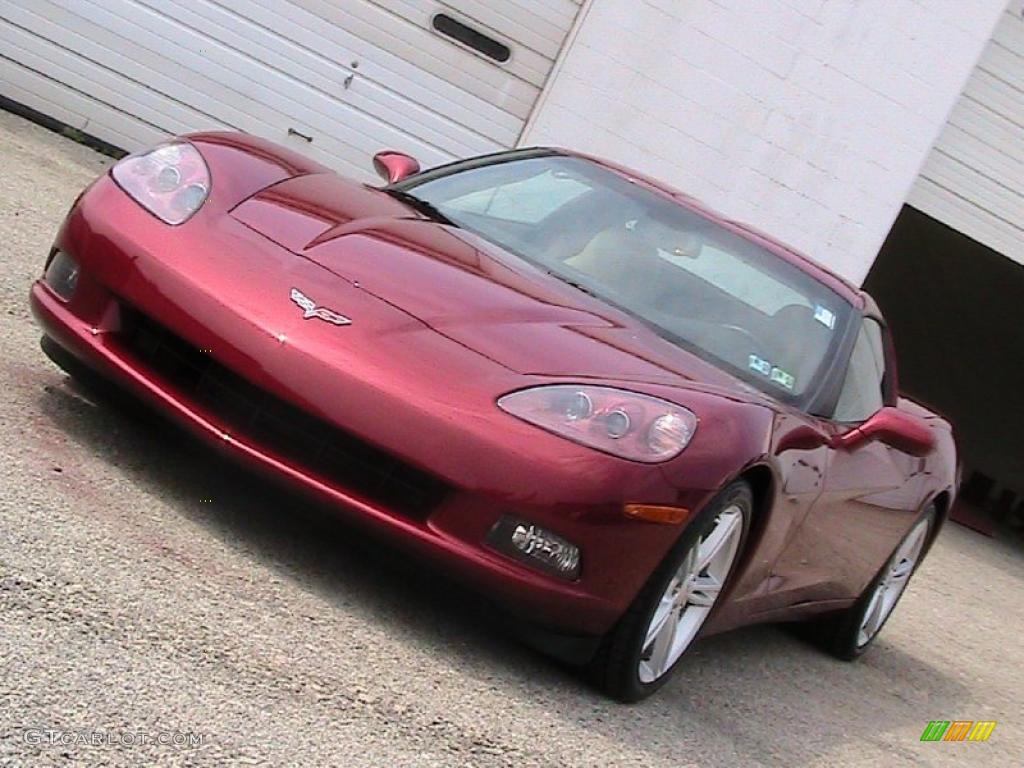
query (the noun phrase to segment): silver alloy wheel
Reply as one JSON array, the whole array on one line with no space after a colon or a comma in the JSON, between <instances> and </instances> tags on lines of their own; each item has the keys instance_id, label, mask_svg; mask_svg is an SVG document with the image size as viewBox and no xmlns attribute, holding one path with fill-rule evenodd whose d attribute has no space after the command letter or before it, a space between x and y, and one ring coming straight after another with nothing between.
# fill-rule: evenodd
<instances>
[{"instance_id":1,"label":"silver alloy wheel","mask_svg":"<svg viewBox=\"0 0 1024 768\"><path fill-rule=\"evenodd\" d=\"M863 647L876 635L895 606L903 592L920 558L927 536L930 518L926 516L915 524L885 567L882 577L874 589L857 635L857 648Z\"/></svg>"},{"instance_id":2,"label":"silver alloy wheel","mask_svg":"<svg viewBox=\"0 0 1024 768\"><path fill-rule=\"evenodd\" d=\"M743 513L738 505L730 505L718 514L708 532L693 544L665 589L648 625L638 668L640 682L650 683L658 679L672 667L691 643L717 601L737 555L743 528Z\"/></svg>"}]
</instances>

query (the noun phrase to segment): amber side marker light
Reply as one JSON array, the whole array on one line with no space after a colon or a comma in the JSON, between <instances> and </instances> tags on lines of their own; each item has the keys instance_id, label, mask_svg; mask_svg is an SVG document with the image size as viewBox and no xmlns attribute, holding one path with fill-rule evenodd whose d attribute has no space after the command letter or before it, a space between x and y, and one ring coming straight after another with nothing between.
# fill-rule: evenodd
<instances>
[{"instance_id":1,"label":"amber side marker light","mask_svg":"<svg viewBox=\"0 0 1024 768\"><path fill-rule=\"evenodd\" d=\"M628 504L623 508L626 516L644 521L665 524L676 524L684 522L689 519L692 514L690 510L678 507L640 504Z\"/></svg>"}]
</instances>

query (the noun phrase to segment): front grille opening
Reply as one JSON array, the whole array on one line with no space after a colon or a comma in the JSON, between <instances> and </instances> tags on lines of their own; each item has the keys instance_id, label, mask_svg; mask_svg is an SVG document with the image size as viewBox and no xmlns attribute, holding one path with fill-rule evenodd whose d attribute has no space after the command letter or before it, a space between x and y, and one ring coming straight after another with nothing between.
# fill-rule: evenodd
<instances>
[{"instance_id":1,"label":"front grille opening","mask_svg":"<svg viewBox=\"0 0 1024 768\"><path fill-rule=\"evenodd\" d=\"M215 415L229 432L345 492L349 492L408 517L423 520L440 502L449 489L441 480L274 396L218 363L212 357L136 310L123 305L121 342L129 354L200 408Z\"/></svg>"}]
</instances>

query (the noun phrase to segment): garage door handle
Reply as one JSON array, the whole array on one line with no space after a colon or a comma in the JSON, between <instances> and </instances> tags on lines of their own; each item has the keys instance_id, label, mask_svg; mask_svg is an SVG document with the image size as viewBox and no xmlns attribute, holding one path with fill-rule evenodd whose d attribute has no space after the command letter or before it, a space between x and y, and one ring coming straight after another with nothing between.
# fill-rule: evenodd
<instances>
[{"instance_id":1,"label":"garage door handle","mask_svg":"<svg viewBox=\"0 0 1024 768\"><path fill-rule=\"evenodd\" d=\"M288 135L293 135L303 139L310 143L313 141L313 137L309 135L304 134L298 131L291 127L287 130Z\"/></svg>"}]
</instances>

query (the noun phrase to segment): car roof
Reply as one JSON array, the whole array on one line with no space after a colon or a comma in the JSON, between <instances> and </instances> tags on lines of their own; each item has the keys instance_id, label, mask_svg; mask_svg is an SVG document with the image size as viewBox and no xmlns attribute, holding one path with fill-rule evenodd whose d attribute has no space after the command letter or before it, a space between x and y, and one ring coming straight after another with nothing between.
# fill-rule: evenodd
<instances>
[{"instance_id":1,"label":"car roof","mask_svg":"<svg viewBox=\"0 0 1024 768\"><path fill-rule=\"evenodd\" d=\"M577 157L599 165L630 180L643 183L647 187L668 197L714 222L758 244L811 276L828 287L859 310L866 308L866 296L860 288L807 255L748 224L727 217L695 198L651 176L606 159L561 147L537 147L503 154L532 154L543 153Z\"/></svg>"}]
</instances>

